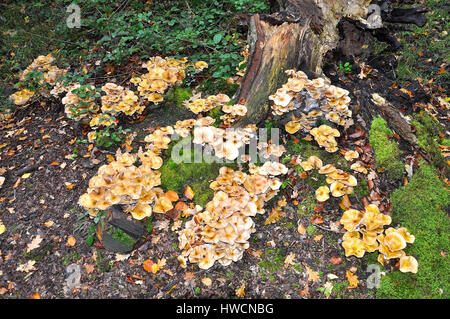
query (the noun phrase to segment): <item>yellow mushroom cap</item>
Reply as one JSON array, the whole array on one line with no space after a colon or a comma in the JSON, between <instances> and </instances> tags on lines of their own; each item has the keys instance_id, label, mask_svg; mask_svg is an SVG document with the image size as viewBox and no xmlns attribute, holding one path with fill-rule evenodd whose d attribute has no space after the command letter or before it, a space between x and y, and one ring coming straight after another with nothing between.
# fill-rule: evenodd
<instances>
[{"instance_id":1,"label":"yellow mushroom cap","mask_svg":"<svg viewBox=\"0 0 450 319\"><path fill-rule=\"evenodd\" d=\"M386 234L391 233L389 232L395 231L398 233L405 239L406 243L414 243L415 239L415 236L410 234L405 227L401 227L395 230L392 228L390 228L386 230Z\"/></svg>"},{"instance_id":2,"label":"yellow mushroom cap","mask_svg":"<svg viewBox=\"0 0 450 319\"><path fill-rule=\"evenodd\" d=\"M367 174L368 171L367 170L360 162L355 162L357 163L352 164L350 168L351 168L351 169L364 174Z\"/></svg>"},{"instance_id":3,"label":"yellow mushroom cap","mask_svg":"<svg viewBox=\"0 0 450 319\"><path fill-rule=\"evenodd\" d=\"M335 165L333 164L328 164L324 166L323 166L319 169L319 173L322 174L330 174L330 173L335 171L336 169Z\"/></svg>"},{"instance_id":4,"label":"yellow mushroom cap","mask_svg":"<svg viewBox=\"0 0 450 319\"><path fill-rule=\"evenodd\" d=\"M345 232L342 238L344 241L351 238L355 238L359 239L360 237L360 232L358 231L349 231Z\"/></svg>"},{"instance_id":5,"label":"yellow mushroom cap","mask_svg":"<svg viewBox=\"0 0 450 319\"><path fill-rule=\"evenodd\" d=\"M400 271L404 273L406 272L417 273L418 269L418 263L416 259L412 256L404 256L400 257L400 268L399 266Z\"/></svg>"},{"instance_id":6,"label":"yellow mushroom cap","mask_svg":"<svg viewBox=\"0 0 450 319\"><path fill-rule=\"evenodd\" d=\"M343 215L340 220L340 223L343 224L345 229L350 232L354 231L356 226L358 225L363 217L363 215L359 210L353 209L349 209L343 213Z\"/></svg>"},{"instance_id":7,"label":"yellow mushroom cap","mask_svg":"<svg viewBox=\"0 0 450 319\"><path fill-rule=\"evenodd\" d=\"M316 198L319 202L323 202L329 199L329 194L330 190L329 190L328 186L321 186L316 190L315 195L316 193Z\"/></svg>"},{"instance_id":8,"label":"yellow mushroom cap","mask_svg":"<svg viewBox=\"0 0 450 319\"><path fill-rule=\"evenodd\" d=\"M405 248L406 246L406 242L402 235L397 232L394 231L389 233L385 235L384 239L384 243L389 249L389 250L393 252L401 250Z\"/></svg>"},{"instance_id":9,"label":"yellow mushroom cap","mask_svg":"<svg viewBox=\"0 0 450 319\"><path fill-rule=\"evenodd\" d=\"M312 164L315 168L320 169L323 165L323 163L321 159L316 156L311 156L308 158L308 162Z\"/></svg>"},{"instance_id":10,"label":"yellow mushroom cap","mask_svg":"<svg viewBox=\"0 0 450 319\"><path fill-rule=\"evenodd\" d=\"M355 159L359 157L359 153L356 151L350 150L346 152L345 152L344 156L347 161L352 161L350 160Z\"/></svg>"},{"instance_id":11,"label":"yellow mushroom cap","mask_svg":"<svg viewBox=\"0 0 450 319\"><path fill-rule=\"evenodd\" d=\"M332 194L332 196L336 197L340 197L345 195L346 194L345 185L337 181L334 181L330 186L330 190Z\"/></svg>"},{"instance_id":12,"label":"yellow mushroom cap","mask_svg":"<svg viewBox=\"0 0 450 319\"><path fill-rule=\"evenodd\" d=\"M365 224L367 230L375 230L385 225L389 225L390 224L392 220L390 216L380 213L379 212L378 207L376 207L377 206L371 204L366 207L366 211L364 214L364 226ZM369 206L375 206L376 210L374 209L368 209Z\"/></svg>"},{"instance_id":13,"label":"yellow mushroom cap","mask_svg":"<svg viewBox=\"0 0 450 319\"><path fill-rule=\"evenodd\" d=\"M155 205L153 209L154 212L159 213L165 213L173 208L172 201L171 203L170 199L164 196L160 196L155 202Z\"/></svg>"},{"instance_id":14,"label":"yellow mushroom cap","mask_svg":"<svg viewBox=\"0 0 450 319\"><path fill-rule=\"evenodd\" d=\"M291 121L285 124L285 130L290 134L294 134L298 131L300 130L301 126L299 123L294 121Z\"/></svg>"},{"instance_id":15,"label":"yellow mushroom cap","mask_svg":"<svg viewBox=\"0 0 450 319\"><path fill-rule=\"evenodd\" d=\"M342 245L345 250L345 256L348 257L353 255L359 258L363 257L365 253L365 249L363 241L361 239L353 238L346 239L348 240L343 241Z\"/></svg>"},{"instance_id":16,"label":"yellow mushroom cap","mask_svg":"<svg viewBox=\"0 0 450 319\"><path fill-rule=\"evenodd\" d=\"M388 246L384 244L385 242L385 236L381 234L377 236L377 239L379 243L379 252L383 254L384 255L384 259L390 259L399 258L403 256L405 256L405 254L403 250L393 251L390 250Z\"/></svg>"},{"instance_id":17,"label":"yellow mushroom cap","mask_svg":"<svg viewBox=\"0 0 450 319\"><path fill-rule=\"evenodd\" d=\"M130 212L134 219L141 220L144 218L149 217L152 215L152 209L150 205L141 203L139 202L133 209L128 211L129 212Z\"/></svg>"}]
</instances>

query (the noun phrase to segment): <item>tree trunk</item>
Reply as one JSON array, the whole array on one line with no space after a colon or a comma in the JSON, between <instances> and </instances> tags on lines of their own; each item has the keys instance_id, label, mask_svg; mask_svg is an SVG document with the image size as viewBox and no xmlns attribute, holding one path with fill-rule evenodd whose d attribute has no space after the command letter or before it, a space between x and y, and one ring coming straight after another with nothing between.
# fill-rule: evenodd
<instances>
[{"instance_id":1,"label":"tree trunk","mask_svg":"<svg viewBox=\"0 0 450 319\"><path fill-rule=\"evenodd\" d=\"M268 96L274 93L287 79L284 70L293 69L301 70L312 76L320 76L322 72L322 66L323 58L326 52L336 47L339 42L339 33L336 26L342 18L346 17L357 20L363 19L366 15L370 0L278 0L280 11L269 15L257 14L245 17L249 29L248 38L251 53L245 74L235 98L238 102L247 106L248 111L247 116L238 121L235 125L243 125L251 123L258 123L265 118L269 109Z\"/></svg>"}]
</instances>

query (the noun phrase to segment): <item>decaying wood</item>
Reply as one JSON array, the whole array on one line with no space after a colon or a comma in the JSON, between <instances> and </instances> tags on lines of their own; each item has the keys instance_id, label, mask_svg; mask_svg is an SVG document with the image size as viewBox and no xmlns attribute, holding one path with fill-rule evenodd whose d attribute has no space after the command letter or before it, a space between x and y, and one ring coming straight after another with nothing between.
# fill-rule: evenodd
<instances>
[{"instance_id":1,"label":"decaying wood","mask_svg":"<svg viewBox=\"0 0 450 319\"><path fill-rule=\"evenodd\" d=\"M339 34L336 26L343 17L358 19L364 16L371 0L335 0L331 1L319 0L278 0L280 11L269 15L261 15L257 14L250 16L246 19L248 26L248 41L250 48L250 55L247 69L241 84L240 88L234 97L238 102L246 105L248 110L247 116L238 121L237 126L252 123L258 123L266 116L269 109L268 96L272 94L286 81L287 77L284 71L290 69L300 69L313 76L318 76L322 74L322 68L323 58L326 52L336 47L339 41Z\"/></svg>"}]
</instances>

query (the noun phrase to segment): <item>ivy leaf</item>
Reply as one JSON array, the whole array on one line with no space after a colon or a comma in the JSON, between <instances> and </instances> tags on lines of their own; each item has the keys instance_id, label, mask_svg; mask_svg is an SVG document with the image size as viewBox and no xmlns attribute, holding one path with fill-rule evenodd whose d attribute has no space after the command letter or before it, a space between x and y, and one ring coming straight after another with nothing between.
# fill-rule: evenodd
<instances>
[{"instance_id":1,"label":"ivy leaf","mask_svg":"<svg viewBox=\"0 0 450 319\"><path fill-rule=\"evenodd\" d=\"M220 42L222 39L222 34L218 33L216 34L215 34L213 38L213 42L216 44L220 43Z\"/></svg>"}]
</instances>

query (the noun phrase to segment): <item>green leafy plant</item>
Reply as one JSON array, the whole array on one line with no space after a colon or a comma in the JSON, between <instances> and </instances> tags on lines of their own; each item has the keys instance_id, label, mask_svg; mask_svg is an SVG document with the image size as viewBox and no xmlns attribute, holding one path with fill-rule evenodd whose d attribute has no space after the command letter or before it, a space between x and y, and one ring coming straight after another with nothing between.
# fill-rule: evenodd
<instances>
[{"instance_id":1,"label":"green leafy plant","mask_svg":"<svg viewBox=\"0 0 450 319\"><path fill-rule=\"evenodd\" d=\"M352 65L348 62L347 62L343 65L341 62L339 65L338 70L344 72L344 71L347 72L351 72L352 70Z\"/></svg>"},{"instance_id":2,"label":"green leafy plant","mask_svg":"<svg viewBox=\"0 0 450 319\"><path fill-rule=\"evenodd\" d=\"M97 139L96 140L96 145L99 147L107 148L111 146L116 143L123 143L124 140L127 132L130 132L130 129L124 129L120 126L116 127L110 126L106 126L108 127L103 128L96 132Z\"/></svg>"}]
</instances>

